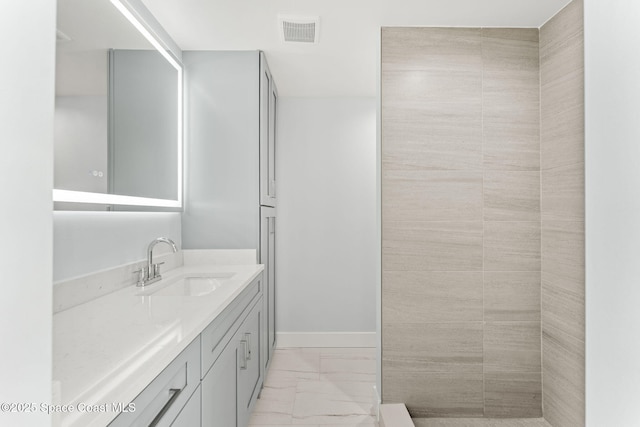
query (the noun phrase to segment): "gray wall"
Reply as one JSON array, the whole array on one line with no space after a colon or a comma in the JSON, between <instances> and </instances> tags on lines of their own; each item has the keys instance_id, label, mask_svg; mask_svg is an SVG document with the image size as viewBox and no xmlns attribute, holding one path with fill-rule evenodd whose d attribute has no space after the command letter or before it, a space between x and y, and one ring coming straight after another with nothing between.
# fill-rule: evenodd
<instances>
[{"instance_id":1,"label":"gray wall","mask_svg":"<svg viewBox=\"0 0 640 427\"><path fill-rule=\"evenodd\" d=\"M53 149L55 34L55 2L48 0L28 0L30 1L4 3L0 15L0 37L3 41L3 53L8 61L0 69L0 127L2 131L2 155L0 159L0 193L2 197L0 231L3 241L0 251L0 281L2 288L0 303L0 335L2 339L2 364L0 370L0 402L24 402L51 403L52 316L51 261L52 255L51 192L53 185ZM43 412L27 413L11 413L2 411L0 415L0 425L22 426L49 425L51 417Z\"/></svg>"},{"instance_id":2,"label":"gray wall","mask_svg":"<svg viewBox=\"0 0 640 427\"><path fill-rule=\"evenodd\" d=\"M538 29L382 28L382 397L385 403L405 402L413 416L535 417L541 414L540 278L539 68Z\"/></svg>"},{"instance_id":3,"label":"gray wall","mask_svg":"<svg viewBox=\"0 0 640 427\"><path fill-rule=\"evenodd\" d=\"M375 332L376 192L376 98L280 98L279 111L279 135L277 151L277 259L277 332Z\"/></svg>"},{"instance_id":4,"label":"gray wall","mask_svg":"<svg viewBox=\"0 0 640 427\"><path fill-rule=\"evenodd\" d=\"M181 248L181 213L141 212L87 212L55 211L53 215L53 261L53 274L54 282L145 259L147 246L154 239L161 236L172 238Z\"/></svg>"},{"instance_id":5,"label":"gray wall","mask_svg":"<svg viewBox=\"0 0 640 427\"><path fill-rule=\"evenodd\" d=\"M585 39L586 173L586 426L591 427L607 426L632 427L640 425L640 312L639 308L640 294L640 125L640 57L638 53L638 30L640 26L640 2L628 0L603 1L585 0Z\"/></svg>"},{"instance_id":6,"label":"gray wall","mask_svg":"<svg viewBox=\"0 0 640 427\"><path fill-rule=\"evenodd\" d=\"M584 221L584 66L583 8L582 0L575 0L540 29L541 83L541 189L542 239L542 324L544 417L555 427L567 427L584 426L584 367L585 327L584 306L585 302ZM620 425L615 423L604 423L603 425Z\"/></svg>"}]
</instances>

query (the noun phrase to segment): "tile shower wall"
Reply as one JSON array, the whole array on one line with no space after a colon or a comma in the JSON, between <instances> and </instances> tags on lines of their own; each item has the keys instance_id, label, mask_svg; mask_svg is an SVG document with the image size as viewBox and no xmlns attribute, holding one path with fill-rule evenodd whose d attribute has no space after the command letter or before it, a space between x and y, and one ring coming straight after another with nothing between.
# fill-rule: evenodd
<instances>
[{"instance_id":1,"label":"tile shower wall","mask_svg":"<svg viewBox=\"0 0 640 427\"><path fill-rule=\"evenodd\" d=\"M540 29L541 103L541 164L542 186L541 201L542 223L542 327L543 369L543 410L545 418L555 427L585 426L585 340L584 185L584 63L583 0L575 0Z\"/></svg>"},{"instance_id":2,"label":"tile shower wall","mask_svg":"<svg viewBox=\"0 0 640 427\"><path fill-rule=\"evenodd\" d=\"M382 367L382 396L385 403L405 402L414 417L539 417L542 413L540 301L541 274L539 49L538 29L399 28L382 29Z\"/></svg>"}]
</instances>

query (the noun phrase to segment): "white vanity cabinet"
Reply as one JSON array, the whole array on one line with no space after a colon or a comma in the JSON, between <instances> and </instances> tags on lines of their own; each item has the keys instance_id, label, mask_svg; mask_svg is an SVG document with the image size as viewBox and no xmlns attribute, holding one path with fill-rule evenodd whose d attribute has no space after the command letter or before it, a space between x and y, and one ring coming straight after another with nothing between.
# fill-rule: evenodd
<instances>
[{"instance_id":1,"label":"white vanity cabinet","mask_svg":"<svg viewBox=\"0 0 640 427\"><path fill-rule=\"evenodd\" d=\"M186 127L189 131L189 142L186 157L185 211L182 216L182 246L187 249L257 249L258 262L265 265L264 280L264 334L262 353L263 370L269 366L275 344L276 256L276 166L278 93L264 53L259 51L184 51L186 107L188 111Z\"/></svg>"},{"instance_id":2,"label":"white vanity cabinet","mask_svg":"<svg viewBox=\"0 0 640 427\"><path fill-rule=\"evenodd\" d=\"M108 427L159 427L163 426L180 427L247 427L254 406L263 383L263 353L264 329L263 274L259 274L187 347L133 400L135 411L122 412L110 423Z\"/></svg>"}]
</instances>

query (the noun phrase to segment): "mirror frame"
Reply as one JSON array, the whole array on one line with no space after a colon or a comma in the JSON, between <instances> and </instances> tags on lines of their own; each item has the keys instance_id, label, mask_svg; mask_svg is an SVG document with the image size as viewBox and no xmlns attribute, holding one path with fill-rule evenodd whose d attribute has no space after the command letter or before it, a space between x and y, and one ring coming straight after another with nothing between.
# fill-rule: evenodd
<instances>
[{"instance_id":1,"label":"mirror frame","mask_svg":"<svg viewBox=\"0 0 640 427\"><path fill-rule=\"evenodd\" d=\"M133 210L139 211L141 207L156 208L148 210L174 210L179 211L183 209L183 154L184 144L183 123L184 119L183 78L184 73L181 61L182 52L179 48L140 0L109 0L122 14L153 46L178 72L178 92L177 143L177 158L178 166L177 171L178 189L177 200L169 199L160 199L102 193L96 193L57 189L53 189L53 202L110 205L117 205L119 211L126 210L126 206L135 207ZM81 210L79 207L73 210Z\"/></svg>"}]
</instances>

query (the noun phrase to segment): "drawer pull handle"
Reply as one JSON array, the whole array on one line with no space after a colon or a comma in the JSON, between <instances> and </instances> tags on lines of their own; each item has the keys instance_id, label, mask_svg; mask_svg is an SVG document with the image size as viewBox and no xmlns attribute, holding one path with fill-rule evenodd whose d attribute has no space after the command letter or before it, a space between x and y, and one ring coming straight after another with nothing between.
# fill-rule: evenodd
<instances>
[{"instance_id":1,"label":"drawer pull handle","mask_svg":"<svg viewBox=\"0 0 640 427\"><path fill-rule=\"evenodd\" d=\"M247 344L246 347L246 358L247 360L251 360L252 353L251 350L251 333L245 333L245 340Z\"/></svg>"},{"instance_id":2,"label":"drawer pull handle","mask_svg":"<svg viewBox=\"0 0 640 427\"><path fill-rule=\"evenodd\" d=\"M181 393L183 389L173 389L173 388L169 390L169 399L160 411L151 422L148 427L154 427L160 422L162 418L170 408L175 401Z\"/></svg>"},{"instance_id":3,"label":"drawer pull handle","mask_svg":"<svg viewBox=\"0 0 640 427\"><path fill-rule=\"evenodd\" d=\"M246 370L247 368L247 343L245 340L241 340L240 342L243 347L242 351L241 352L241 356L242 358L240 368L242 370Z\"/></svg>"}]
</instances>

